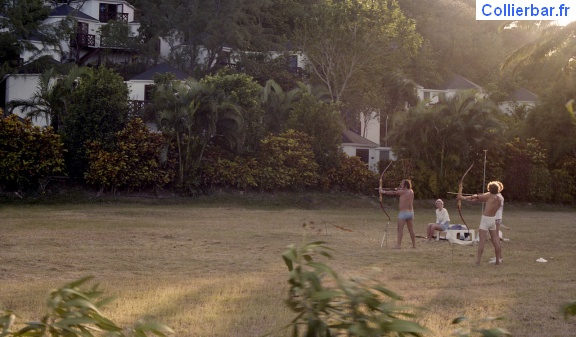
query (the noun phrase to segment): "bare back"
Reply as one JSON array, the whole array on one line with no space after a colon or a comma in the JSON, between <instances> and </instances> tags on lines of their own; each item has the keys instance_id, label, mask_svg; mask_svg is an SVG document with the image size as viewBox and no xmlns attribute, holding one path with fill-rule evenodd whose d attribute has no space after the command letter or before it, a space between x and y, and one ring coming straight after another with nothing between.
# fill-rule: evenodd
<instances>
[{"instance_id":1,"label":"bare back","mask_svg":"<svg viewBox=\"0 0 576 337\"><path fill-rule=\"evenodd\" d=\"M495 217L496 213L500 207L500 200L497 195L497 194L486 193L478 196L478 200L479 200L485 203L485 207L484 210L483 215L491 217Z\"/></svg>"},{"instance_id":2,"label":"bare back","mask_svg":"<svg viewBox=\"0 0 576 337\"><path fill-rule=\"evenodd\" d=\"M412 189L402 189L396 191L396 194L399 195L399 211L402 211L413 212L413 207L414 193Z\"/></svg>"}]
</instances>

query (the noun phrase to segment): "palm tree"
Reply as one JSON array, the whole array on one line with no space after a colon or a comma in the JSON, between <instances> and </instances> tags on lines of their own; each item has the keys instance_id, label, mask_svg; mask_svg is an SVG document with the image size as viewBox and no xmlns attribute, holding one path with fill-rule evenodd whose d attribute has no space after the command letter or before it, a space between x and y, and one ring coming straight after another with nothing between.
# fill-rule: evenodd
<instances>
[{"instance_id":1,"label":"palm tree","mask_svg":"<svg viewBox=\"0 0 576 337\"><path fill-rule=\"evenodd\" d=\"M44 117L56 131L60 128L63 118L67 113L68 106L70 101L70 96L76 84L79 77L87 72L83 69L74 64L65 75L60 74L55 68L50 68L39 76L37 90L30 99L24 100L13 100L8 103L9 112L12 113L15 108L20 107L22 111L26 112L28 117Z\"/></svg>"},{"instance_id":2,"label":"palm tree","mask_svg":"<svg viewBox=\"0 0 576 337\"><path fill-rule=\"evenodd\" d=\"M448 172L458 172L470 161L473 154L478 151L492 134L501 127L495 116L499 109L495 104L487 100L478 99L473 92L465 92L450 98L442 98L437 104L427 105L425 101L409 111L407 115L398 121L389 136L395 145L395 152L402 158L409 158L418 160L434 172L440 183L449 176Z\"/></svg>"},{"instance_id":3,"label":"palm tree","mask_svg":"<svg viewBox=\"0 0 576 337\"><path fill-rule=\"evenodd\" d=\"M261 101L262 107L265 112L264 117L264 123L269 131L275 134L285 131L284 126L290 115L290 112L296 103L301 99L303 94L308 94L323 102L327 103L331 100L330 95L324 86L314 86L298 81L296 87L289 91L285 92L278 83L271 79L267 81L262 90Z\"/></svg>"},{"instance_id":4,"label":"palm tree","mask_svg":"<svg viewBox=\"0 0 576 337\"><path fill-rule=\"evenodd\" d=\"M533 41L524 45L508 56L501 66L501 70L513 69L514 71L522 67L542 61L551 56L555 56L559 55L565 60L564 64L568 65L573 61L576 56L576 21L564 26L551 25L541 30L540 36Z\"/></svg>"},{"instance_id":5,"label":"palm tree","mask_svg":"<svg viewBox=\"0 0 576 337\"><path fill-rule=\"evenodd\" d=\"M175 143L178 154L178 183L182 188L191 189L199 183L197 174L207 145L217 138L225 140L230 148L234 150L242 146L244 131L243 117L240 108L221 92L217 92L213 86L192 79L184 82L178 81L169 81L158 85L154 97L154 106L158 112L157 121L159 128L168 138L170 143ZM169 144L167 144L164 153L167 157Z\"/></svg>"}]
</instances>

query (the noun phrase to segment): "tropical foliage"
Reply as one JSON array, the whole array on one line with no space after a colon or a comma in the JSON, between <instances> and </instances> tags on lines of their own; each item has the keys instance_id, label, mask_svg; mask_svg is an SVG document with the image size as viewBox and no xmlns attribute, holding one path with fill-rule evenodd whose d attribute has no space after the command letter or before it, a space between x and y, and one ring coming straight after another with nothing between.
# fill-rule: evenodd
<instances>
[{"instance_id":1,"label":"tropical foliage","mask_svg":"<svg viewBox=\"0 0 576 337\"><path fill-rule=\"evenodd\" d=\"M261 166L258 176L258 185L263 190L286 189L292 189L301 190L307 187L316 186L318 177L318 165L314 159L314 155L311 145L311 138L304 133L292 130L288 131L277 136L270 135L261 142L258 160Z\"/></svg>"},{"instance_id":2,"label":"tropical foliage","mask_svg":"<svg viewBox=\"0 0 576 337\"><path fill-rule=\"evenodd\" d=\"M288 326L292 336L322 337L339 336L362 337L385 336L424 336L430 333L429 329L417 323L418 308L399 305L402 297L376 281L353 278L348 280L343 278L325 263L321 262L320 258L331 258L332 250L319 240L314 242L306 242L298 246L291 244L282 256L289 272L289 286L286 304L296 316ZM475 321L462 316L453 320L452 324L461 324L455 331L455 336L466 337L477 335L487 337L512 336L506 330L498 328L481 328L479 323L491 323L501 318L494 319L490 318ZM565 313L573 313L574 303L566 306ZM314 229L314 224L305 224L309 229Z\"/></svg>"},{"instance_id":3,"label":"tropical foliage","mask_svg":"<svg viewBox=\"0 0 576 337\"><path fill-rule=\"evenodd\" d=\"M424 181L415 180L416 185L432 187L427 191L419 191L428 197L441 195L455 186L457 177L452 172L464 172L469 165L476 159L476 155L491 144L491 140L498 136L501 126L496 117L500 112L491 102L477 99L474 93L463 93L450 98L442 98L439 103L429 106L424 102L415 108L410 110L402 119L397 119L393 130L390 134L390 140L394 145L395 152L402 158L413 158L418 161L419 172L428 172Z\"/></svg>"},{"instance_id":4,"label":"tropical foliage","mask_svg":"<svg viewBox=\"0 0 576 337\"><path fill-rule=\"evenodd\" d=\"M42 128L32 125L30 118L20 122L17 116L13 115L0 119L0 173L0 188L17 191L22 190L39 188L42 180L54 175L61 175L65 173L63 144L60 136L54 132L52 128Z\"/></svg>"},{"instance_id":5,"label":"tropical foliage","mask_svg":"<svg viewBox=\"0 0 576 337\"><path fill-rule=\"evenodd\" d=\"M177 174L176 183L178 188L191 192L200 185L200 174L199 169L206 147L216 136L231 149L238 150L243 143L244 119L241 113L241 109L230 97L210 83L204 82L198 82L192 79L185 82L175 81L168 79L159 81L154 96L154 108L157 113L156 117L159 128L167 137L164 154L168 155L170 144L174 143L177 151Z\"/></svg>"},{"instance_id":6,"label":"tropical foliage","mask_svg":"<svg viewBox=\"0 0 576 337\"><path fill-rule=\"evenodd\" d=\"M55 68L51 68L43 72L40 76L38 82L37 90L30 99L24 100L13 100L8 103L8 107L12 112L15 108L19 108L31 118L43 117L57 132L62 125L63 120L67 114L68 109L71 103L71 95L73 90L77 84L80 77L85 74L87 69L73 65L67 69L66 74L62 74Z\"/></svg>"},{"instance_id":7,"label":"tropical foliage","mask_svg":"<svg viewBox=\"0 0 576 337\"><path fill-rule=\"evenodd\" d=\"M174 173L174 160L161 161L161 150L165 141L163 136L159 133L149 131L141 119L133 119L127 123L126 127L117 133L114 147L110 150L104 149L98 141L87 141L88 169L84 177L87 183L99 186L101 190L110 189L114 192L118 189L125 188L132 190L152 187L156 188L165 186L172 181Z\"/></svg>"},{"instance_id":8,"label":"tropical foliage","mask_svg":"<svg viewBox=\"0 0 576 337\"><path fill-rule=\"evenodd\" d=\"M47 312L40 320L26 322L22 328L15 329L21 323L16 321L18 317L12 311L4 311L0 317L0 337L42 337L46 336L55 337L61 336L76 337L89 337L102 336L102 332L108 335L121 337L134 336L144 337L150 334L157 336L166 336L175 333L170 327L157 322L145 319L140 319L131 327L123 328L102 314L102 308L112 300L108 298L102 298L103 292L98 289L98 284L89 289L83 288L93 277L85 277L50 292L47 302Z\"/></svg>"},{"instance_id":9,"label":"tropical foliage","mask_svg":"<svg viewBox=\"0 0 576 337\"><path fill-rule=\"evenodd\" d=\"M402 299L399 295L375 282L367 283L357 279L347 280L342 278L326 264L315 260L317 256L331 257L330 250L323 242L312 242L298 246L290 245L282 256L290 274L289 281L290 287L288 291L287 305L296 315L290 325L293 336L313 336L322 337L343 335L354 336L378 336L394 333L401 335L423 336L428 330L413 321L415 315L412 308L397 305L396 302Z\"/></svg>"},{"instance_id":10,"label":"tropical foliage","mask_svg":"<svg viewBox=\"0 0 576 337\"><path fill-rule=\"evenodd\" d=\"M87 159L85 146L87 141L98 141L106 149L113 147L116 133L124 127L128 117L128 90L121 77L107 68L88 69L79 80L78 86L74 89L70 97L70 107L63 119L65 126L63 133L64 142L67 149L66 162L71 177L82 178L87 166Z\"/></svg>"}]
</instances>

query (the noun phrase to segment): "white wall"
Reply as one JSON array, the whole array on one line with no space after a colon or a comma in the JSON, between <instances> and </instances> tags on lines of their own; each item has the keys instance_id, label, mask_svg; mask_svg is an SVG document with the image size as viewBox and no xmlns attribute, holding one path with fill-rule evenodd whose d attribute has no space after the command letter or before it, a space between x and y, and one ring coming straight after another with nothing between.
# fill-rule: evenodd
<instances>
[{"instance_id":1,"label":"white wall","mask_svg":"<svg viewBox=\"0 0 576 337\"><path fill-rule=\"evenodd\" d=\"M528 107L530 109L535 107L537 103L533 102L520 102L506 101L508 102L503 102L499 104L499 109L504 113L510 115L517 107L524 106Z\"/></svg>"},{"instance_id":2,"label":"white wall","mask_svg":"<svg viewBox=\"0 0 576 337\"><path fill-rule=\"evenodd\" d=\"M356 156L356 150L359 149L368 149L369 151L368 164L368 168L373 171L375 172L379 171L377 166L380 159L379 156L380 154L378 150L374 148L369 148L351 144L350 145L346 145L342 144L342 149L344 153L351 157Z\"/></svg>"},{"instance_id":3,"label":"white wall","mask_svg":"<svg viewBox=\"0 0 576 337\"><path fill-rule=\"evenodd\" d=\"M39 75L37 74L19 74L17 75L10 75L6 80L6 102L10 102L12 100L29 100L37 90ZM43 126L49 125L49 121L43 116L31 119L34 125ZM23 118L26 118L26 113L19 108L15 108L13 113Z\"/></svg>"},{"instance_id":4,"label":"white wall","mask_svg":"<svg viewBox=\"0 0 576 337\"><path fill-rule=\"evenodd\" d=\"M154 82L152 81L127 81L125 82L129 90L129 99L132 100L142 100L142 102L145 98L145 86L150 84L154 84Z\"/></svg>"},{"instance_id":5,"label":"white wall","mask_svg":"<svg viewBox=\"0 0 576 337\"><path fill-rule=\"evenodd\" d=\"M361 113L360 116L361 127L361 131L360 135L365 138L377 144L380 144L380 123L379 118L377 112L371 112L367 113Z\"/></svg>"}]
</instances>

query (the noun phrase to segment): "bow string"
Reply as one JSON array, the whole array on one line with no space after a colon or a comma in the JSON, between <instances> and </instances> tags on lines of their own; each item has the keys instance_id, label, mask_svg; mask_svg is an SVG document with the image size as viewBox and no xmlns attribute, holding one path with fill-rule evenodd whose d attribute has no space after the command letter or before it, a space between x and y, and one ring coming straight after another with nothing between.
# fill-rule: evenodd
<instances>
[{"instance_id":1,"label":"bow string","mask_svg":"<svg viewBox=\"0 0 576 337\"><path fill-rule=\"evenodd\" d=\"M383 205L383 199L382 195L381 190L383 187L384 175L388 169L389 169L393 162L391 161L388 165L383 171L380 177L379 184L379 201L381 209L382 209L388 218L388 221L392 220L391 219L389 215L386 211Z\"/></svg>"},{"instance_id":2,"label":"bow string","mask_svg":"<svg viewBox=\"0 0 576 337\"><path fill-rule=\"evenodd\" d=\"M472 164L467 170L462 177L459 183L458 192L458 196L462 198L463 186L463 182L465 177L472 168L474 164ZM464 219L464 218L461 211L462 203L461 199L459 197L457 203L457 208L461 219L464 224L467 228L469 235L469 227Z\"/></svg>"}]
</instances>

